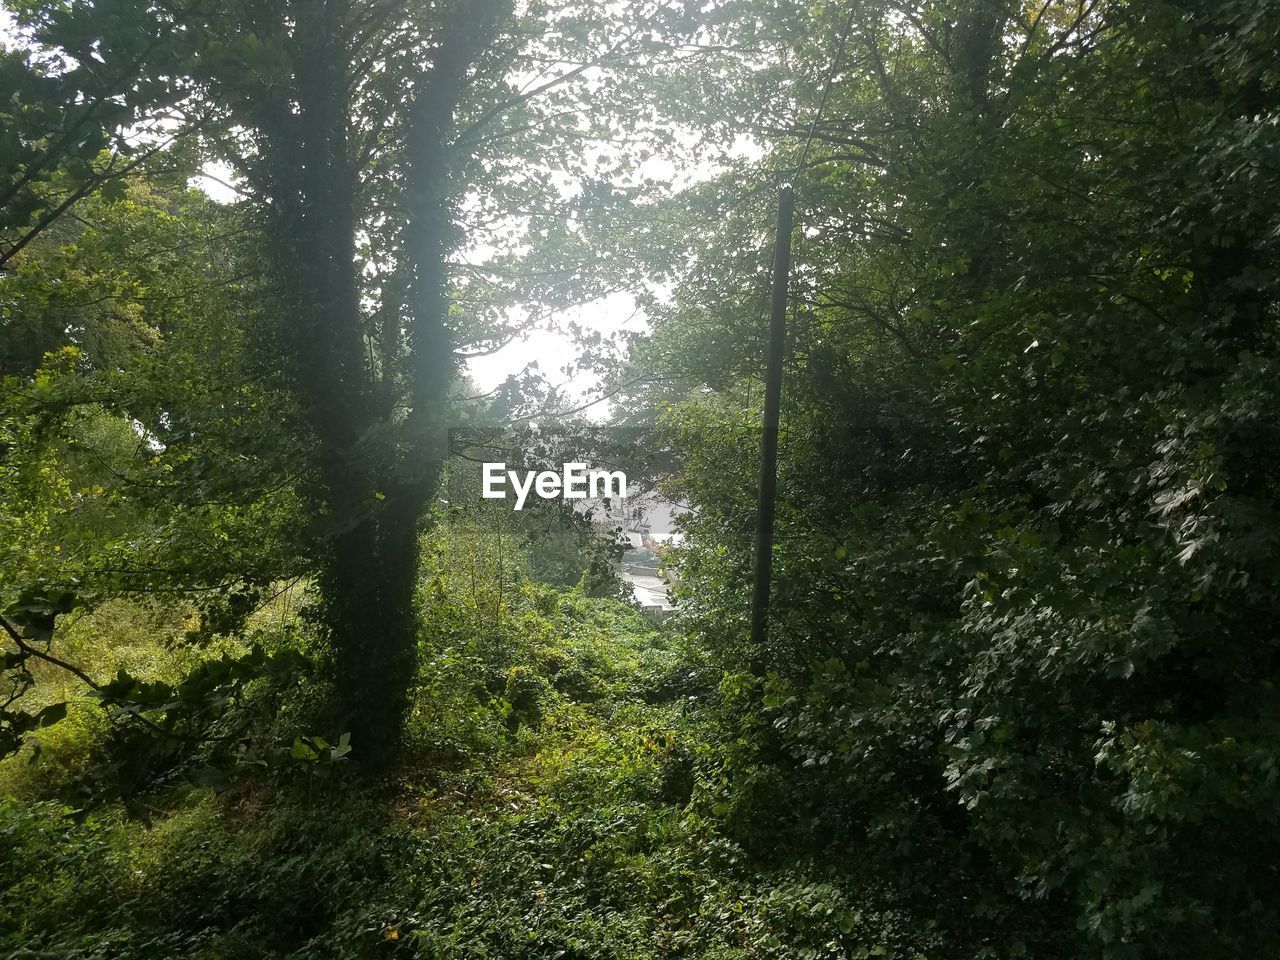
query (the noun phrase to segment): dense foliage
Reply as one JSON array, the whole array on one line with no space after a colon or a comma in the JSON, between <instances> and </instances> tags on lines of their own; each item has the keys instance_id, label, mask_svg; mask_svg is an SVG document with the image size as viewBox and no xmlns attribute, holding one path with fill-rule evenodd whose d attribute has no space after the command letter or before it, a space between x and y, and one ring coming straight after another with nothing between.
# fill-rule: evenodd
<instances>
[{"instance_id":1,"label":"dense foliage","mask_svg":"<svg viewBox=\"0 0 1280 960\"><path fill-rule=\"evenodd\" d=\"M0 55L0 953L69 958L900 958L904 960L1230 960L1280 951L1280 699L1277 695L1280 484L1269 450L1280 438L1280 4L1270 0L927 0L468 3L237 0L232 4L10 0L22 41ZM684 507L682 546L662 560L678 581L679 613L660 627L636 613L616 575L617 532L564 504L481 500L478 463L493 456L532 467L579 459L619 464ZM499 348L529 316L627 288L652 322L620 359L584 333L582 364L603 378L613 428L585 423L554 386L526 372L485 393L459 375L465 358ZM797 194L770 637L759 650L747 643L770 238L779 186ZM216 173L232 182L224 203L191 186Z\"/></svg>"},{"instance_id":2,"label":"dense foliage","mask_svg":"<svg viewBox=\"0 0 1280 960\"><path fill-rule=\"evenodd\" d=\"M844 74L817 132L828 148L798 178L802 225L784 427L774 635L742 708L762 740L763 804L789 809L787 841L825 858L865 860L920 902L968 902L961 923L992 917L996 950L1040 955L1234 957L1276 950L1277 836L1276 556L1279 489L1268 451L1277 434L1277 75L1274 55L1280 12L1272 3L1163 3L1082 5L930 4L924 10L859 8ZM751 659L741 646L754 500L750 485L754 355L730 352L741 311L723 308L763 275L759 259L724 282L734 258L694 273L654 338L653 361L717 389L673 408L668 422L689 460L673 486L698 509L685 566L689 621L740 672ZM704 243L729 255L741 243L736 226ZM704 203L742 194L737 183L708 185ZM794 159L788 149L760 170L768 177Z\"/></svg>"}]
</instances>

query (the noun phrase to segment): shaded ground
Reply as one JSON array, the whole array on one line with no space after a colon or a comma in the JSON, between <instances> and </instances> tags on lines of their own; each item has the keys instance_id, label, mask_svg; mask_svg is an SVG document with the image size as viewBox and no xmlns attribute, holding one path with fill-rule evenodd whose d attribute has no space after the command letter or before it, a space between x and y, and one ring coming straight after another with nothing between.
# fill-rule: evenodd
<instances>
[{"instance_id":1,"label":"shaded ground","mask_svg":"<svg viewBox=\"0 0 1280 960\"><path fill-rule=\"evenodd\" d=\"M79 823L62 804L4 802L0 816L0 870L12 880L0 896L0 942L16 957L102 958L225 957L623 958L692 958L925 956L922 933L897 917L850 902L837 884L802 867L766 868L751 859L724 826L733 816L727 769L709 717L715 687L707 673L637 615L607 601L576 602L552 615L557 634L541 636L524 666L509 668L505 693L483 708L492 714L448 718L442 697L423 703L414 719L416 759L394 780L372 790L340 779L313 783L250 783L220 795L192 789L170 796L149 827L106 808ZM480 748L498 721L503 738Z\"/></svg>"}]
</instances>

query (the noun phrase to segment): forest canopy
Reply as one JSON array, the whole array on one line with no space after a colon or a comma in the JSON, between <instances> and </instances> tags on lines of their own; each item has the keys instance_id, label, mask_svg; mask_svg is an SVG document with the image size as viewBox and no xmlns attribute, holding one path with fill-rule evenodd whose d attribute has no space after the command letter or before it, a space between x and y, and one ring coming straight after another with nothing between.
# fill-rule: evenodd
<instances>
[{"instance_id":1,"label":"forest canopy","mask_svg":"<svg viewBox=\"0 0 1280 960\"><path fill-rule=\"evenodd\" d=\"M0 70L0 947L15 958L901 958L905 960L1234 960L1280 950L1280 664L1280 473L1280 4L1271 0L617 0L5 0ZM675 613L658 623L637 609L619 504L594 512L560 500L487 500L482 465L499 461L522 474L586 463L619 473L680 517L645 575L668 582ZM559 338L563 371L530 363L535 335ZM782 404L771 434L766 354L776 345ZM767 623L752 630L753 569L770 587ZM495 385L477 382L476 359L498 356L511 366ZM581 322L619 297L642 319Z\"/></svg>"}]
</instances>

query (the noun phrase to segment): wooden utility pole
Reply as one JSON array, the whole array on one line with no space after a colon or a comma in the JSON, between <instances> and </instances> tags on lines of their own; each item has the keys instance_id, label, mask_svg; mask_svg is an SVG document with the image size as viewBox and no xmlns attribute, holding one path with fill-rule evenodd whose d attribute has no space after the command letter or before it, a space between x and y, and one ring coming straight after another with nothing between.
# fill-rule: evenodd
<instances>
[{"instance_id":1,"label":"wooden utility pole","mask_svg":"<svg viewBox=\"0 0 1280 960\"><path fill-rule=\"evenodd\" d=\"M776 470L783 360L785 348L791 237L794 205L792 188L787 184L780 192L773 261L770 321L766 366L765 389L758 492L757 523L751 609L751 670L757 675L763 672L763 652L768 630L774 519L776 495Z\"/></svg>"}]
</instances>

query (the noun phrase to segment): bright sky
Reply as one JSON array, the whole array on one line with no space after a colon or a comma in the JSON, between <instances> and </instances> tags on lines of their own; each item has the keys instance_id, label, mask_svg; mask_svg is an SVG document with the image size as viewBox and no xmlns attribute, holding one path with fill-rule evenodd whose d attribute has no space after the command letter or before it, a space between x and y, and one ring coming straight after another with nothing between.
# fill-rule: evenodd
<instances>
[{"instance_id":1,"label":"bright sky","mask_svg":"<svg viewBox=\"0 0 1280 960\"><path fill-rule=\"evenodd\" d=\"M476 385L485 390L495 387L512 374L519 373L532 363L552 383L571 383L571 390L579 394L593 385L591 374L578 373L568 382L561 369L576 358L577 349L571 337L563 333L542 329L534 329L495 352L486 356L472 358L467 361L467 372ZM646 319L629 294L618 293L564 312L557 319L566 322L574 322L585 330L597 331L605 336L612 336L622 331L641 332L647 329Z\"/></svg>"}]
</instances>

